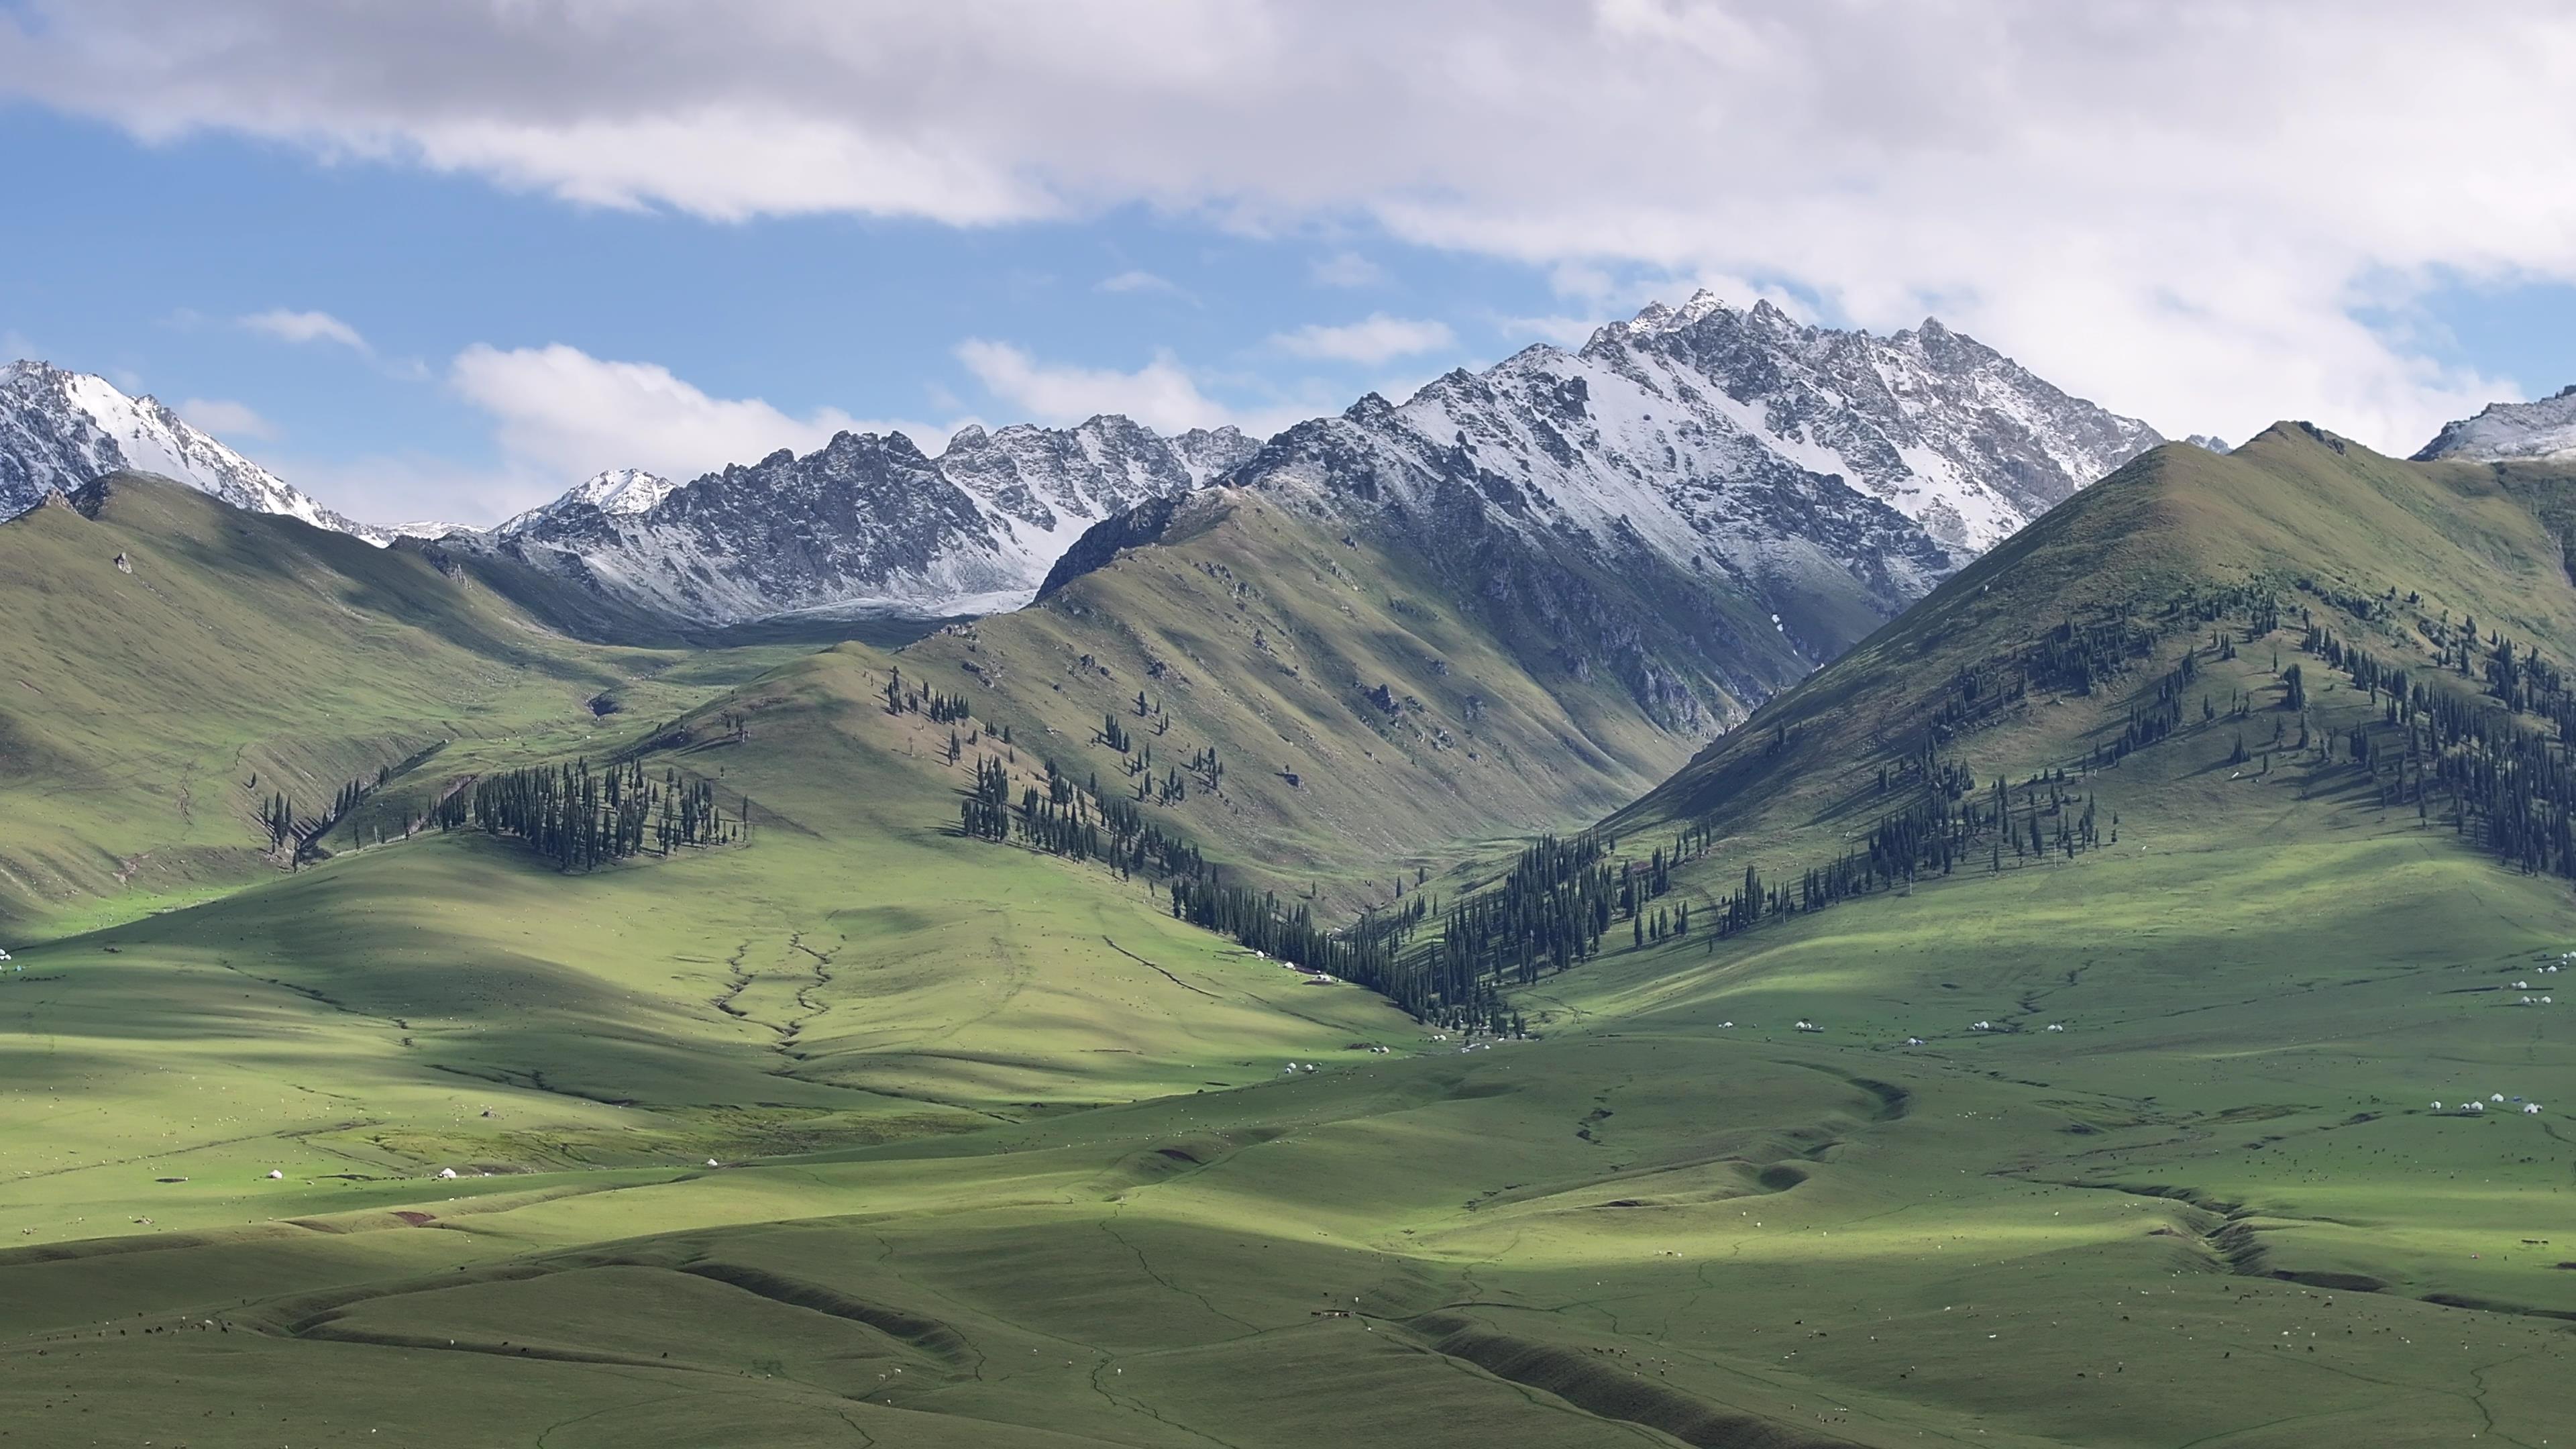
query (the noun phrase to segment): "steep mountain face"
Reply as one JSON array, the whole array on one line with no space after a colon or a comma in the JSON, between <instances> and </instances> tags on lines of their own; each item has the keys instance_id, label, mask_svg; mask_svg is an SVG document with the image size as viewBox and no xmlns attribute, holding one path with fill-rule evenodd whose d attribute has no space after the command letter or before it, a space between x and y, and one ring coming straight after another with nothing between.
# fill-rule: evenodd
<instances>
[{"instance_id":1,"label":"steep mountain face","mask_svg":"<svg viewBox=\"0 0 2576 1449\"><path fill-rule=\"evenodd\" d=\"M2063 394L1997 353L1934 322L1886 339L1801 325L1767 303L1739 312L1702 293L1680 310L1655 306L1598 332L1578 353L1534 346L1483 373L1451 372L1398 406L1372 394L1341 416L1291 427L1228 478L1416 556L1543 667L1610 669L1657 721L1682 731L1720 727L1876 628L1984 548L2160 439L2148 426Z\"/></svg>"},{"instance_id":2,"label":"steep mountain face","mask_svg":"<svg viewBox=\"0 0 2576 1449\"><path fill-rule=\"evenodd\" d=\"M907 678L965 697L987 733L1000 726L1080 779L1097 777L1238 870L1287 890L1317 889L1337 909L1385 899L1386 871L1423 862L1442 843L1578 825L1639 794L1685 761L1698 739L1648 718L1615 668L1558 654L1559 640L1527 633L1520 611L1466 606L1409 551L1386 548L1253 489L1218 485L1128 511L1126 545L1088 569L1065 569L1036 606L941 629L900 652ZM1105 733L1104 718L1132 721L1133 753ZM1736 625L1757 650L1768 624L1739 620ZM1102 524L1076 552L1108 537L1116 524Z\"/></svg>"},{"instance_id":3,"label":"steep mountain face","mask_svg":"<svg viewBox=\"0 0 2576 1449\"><path fill-rule=\"evenodd\" d=\"M0 366L0 519L23 512L52 492L72 493L104 474L125 470L165 475L246 510L293 517L313 525L385 543L393 533L364 526L323 506L198 429L152 397L131 398L99 376L60 370L42 362L21 361Z\"/></svg>"},{"instance_id":4,"label":"steep mountain face","mask_svg":"<svg viewBox=\"0 0 2576 1449\"><path fill-rule=\"evenodd\" d=\"M805 457L783 450L753 465L729 467L682 486L635 469L603 473L556 500L457 547L498 554L577 583L621 607L659 612L696 624L731 624L797 614L841 615L987 612L1025 602L1060 555L1091 525L1144 501L1187 493L1247 459L1255 445L1231 428L1164 437L1124 417L1103 415L1070 429L967 427L934 459L903 436L843 433Z\"/></svg>"},{"instance_id":5,"label":"steep mountain face","mask_svg":"<svg viewBox=\"0 0 2576 1449\"><path fill-rule=\"evenodd\" d=\"M1803 326L1767 303L1739 312L1703 293L1678 310L1657 306L1602 330L1580 352L1534 347L1483 373L1453 372L1398 406L1372 395L1342 415L1298 425L1263 447L1230 428L1163 437L1121 416L1096 417L1076 428L964 429L933 459L905 439L847 435L802 459L784 453L681 485L631 470L605 474L494 531L482 544L624 607L719 626L795 614L980 613L1025 603L1087 529L1134 506L1223 480L1297 499L1343 523L1411 535L1467 593L1504 593L1549 630L1572 624L1568 656L1638 649L1577 636L1597 622L1620 636L1654 632L1630 608L1713 611L1701 594L1727 594L1740 605L1711 638L1724 678L1631 662L1643 695L1668 695L1675 718L1698 721L1686 699L1757 698L1863 635L1975 554L2159 439L2151 428L2066 395L1990 349L1933 323L1886 338ZM1776 662L1747 662L1738 626L1766 635Z\"/></svg>"},{"instance_id":6,"label":"steep mountain face","mask_svg":"<svg viewBox=\"0 0 2576 1449\"><path fill-rule=\"evenodd\" d=\"M2447 423L2413 458L2417 461L2501 462L2576 459L2576 384L2552 396L2529 403L2493 403L2473 417Z\"/></svg>"},{"instance_id":7,"label":"steep mountain face","mask_svg":"<svg viewBox=\"0 0 2576 1449\"><path fill-rule=\"evenodd\" d=\"M1830 804L1884 798L1883 815L1909 802L1931 752L1973 760L1960 779L2019 781L2052 768L2084 776L2131 817L2225 786L2229 752L2241 737L2250 758L2311 761L2334 755L2349 723L2378 721L2377 695L2355 683L2337 692L2325 665L2306 657L2307 715L2282 702L2307 624L2363 646L2382 662L2475 694L2463 657L2484 657L2497 634L2551 662L2576 652L2576 596L2545 509L2569 489L2545 470L2400 463L2305 423L2279 423L2222 456L2181 444L2154 449L1960 572L1891 626L1777 699L1609 823L1620 834L1678 823L1764 854L1763 870L1820 864L1850 848L1854 828ZM2187 653L2209 674L2184 691L2167 672Z\"/></svg>"}]
</instances>

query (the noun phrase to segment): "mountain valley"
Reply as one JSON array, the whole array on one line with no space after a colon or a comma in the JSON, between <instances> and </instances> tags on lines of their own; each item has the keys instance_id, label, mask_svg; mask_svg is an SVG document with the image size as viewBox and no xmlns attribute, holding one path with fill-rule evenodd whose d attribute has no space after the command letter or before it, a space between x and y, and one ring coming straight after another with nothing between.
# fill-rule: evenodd
<instances>
[{"instance_id":1,"label":"mountain valley","mask_svg":"<svg viewBox=\"0 0 2576 1449\"><path fill-rule=\"evenodd\" d=\"M172 478L108 470L0 524L0 1045L12 1131L0 1161L0 1421L31 1442L1282 1445L1353 1431L1426 1444L2145 1445L2544 1441L2570 1413L2563 1091L2575 1067L2553 1001L2576 942L2576 794L2566 775L2576 467L2521 447L2399 461L2299 422L2217 452L2055 397L1936 326L1886 341L1698 304L1252 441L1088 425L960 438L939 455L860 434L686 484L627 471L492 532L381 544ZM979 590L1027 605L965 618L849 614L917 586L941 610Z\"/></svg>"}]
</instances>

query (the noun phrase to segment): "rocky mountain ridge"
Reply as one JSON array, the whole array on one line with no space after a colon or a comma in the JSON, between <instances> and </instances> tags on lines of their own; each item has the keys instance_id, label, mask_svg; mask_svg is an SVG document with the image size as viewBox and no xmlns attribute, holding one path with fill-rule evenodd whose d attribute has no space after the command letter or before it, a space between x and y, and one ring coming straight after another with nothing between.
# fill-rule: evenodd
<instances>
[{"instance_id":1,"label":"rocky mountain ridge","mask_svg":"<svg viewBox=\"0 0 2576 1449\"><path fill-rule=\"evenodd\" d=\"M1243 462L1256 446L1235 429L1196 430L1167 438L1122 416L1103 414L1070 429L965 427L933 458L904 435L842 432L808 455L786 450L679 485L633 469L606 473L478 538L448 540L449 547L487 551L692 624L735 624L798 615L985 613L1026 603L1057 559L1088 527L1149 499L1186 494Z\"/></svg>"},{"instance_id":2,"label":"rocky mountain ridge","mask_svg":"<svg viewBox=\"0 0 2576 1449\"><path fill-rule=\"evenodd\" d=\"M102 377L59 369L41 361L25 360L0 365L0 518L15 516L55 493L70 495L99 477L121 470L155 473L188 484L239 508L297 518L311 524L386 544L395 532L361 524L324 506L194 426L152 396L130 397Z\"/></svg>"},{"instance_id":3,"label":"rocky mountain ridge","mask_svg":"<svg viewBox=\"0 0 2576 1449\"><path fill-rule=\"evenodd\" d=\"M2491 404L2472 417L2448 423L2413 457L2413 461L2451 460L2477 462L2534 461L2576 458L2576 384L2549 397L2529 402Z\"/></svg>"}]
</instances>

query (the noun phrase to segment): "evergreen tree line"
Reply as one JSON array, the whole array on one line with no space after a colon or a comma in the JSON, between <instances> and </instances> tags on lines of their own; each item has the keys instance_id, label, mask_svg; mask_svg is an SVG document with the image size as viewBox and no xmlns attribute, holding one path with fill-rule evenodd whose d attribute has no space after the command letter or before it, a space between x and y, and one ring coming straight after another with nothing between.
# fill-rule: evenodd
<instances>
[{"instance_id":1,"label":"evergreen tree line","mask_svg":"<svg viewBox=\"0 0 2576 1449\"><path fill-rule=\"evenodd\" d=\"M1172 914L1179 920L1228 936L1247 947L1308 970L1328 974L1379 993L1419 1021L1452 1029L1519 1033L1526 1024L1492 988L1441 991L1433 955L1404 949L1429 914L1429 901L1422 895L1385 911L1370 911L1349 929L1319 929L1305 902L1283 907L1274 892L1260 892L1204 877L1171 881Z\"/></svg>"},{"instance_id":2,"label":"evergreen tree line","mask_svg":"<svg viewBox=\"0 0 2576 1449\"><path fill-rule=\"evenodd\" d=\"M985 756L977 761L974 785L960 804L961 833L1000 844L1015 841L1029 848L1074 859L1103 861L1123 878L1203 877L1209 871L1197 847L1145 820L1136 801L1098 799L1096 779L1088 798L1051 759L1047 761L1048 783L1043 796L1035 785L1025 786L1016 807L1009 801L1010 775L1005 763Z\"/></svg>"},{"instance_id":3,"label":"evergreen tree line","mask_svg":"<svg viewBox=\"0 0 2576 1449\"><path fill-rule=\"evenodd\" d=\"M1545 836L1526 847L1498 886L1451 907L1439 937L1424 953L1418 989L1435 1014L1442 1006L1487 1016L1503 985L1527 985L1593 957L1623 900L1633 907L1640 884L1610 862L1611 839L1586 835L1567 839Z\"/></svg>"},{"instance_id":4,"label":"evergreen tree line","mask_svg":"<svg viewBox=\"0 0 2576 1449\"><path fill-rule=\"evenodd\" d=\"M2001 873L2007 850L2016 863L2074 857L2117 838L2117 816L2113 816L2106 841L2095 796L2072 788L2062 767L2030 777L2016 791L1998 776L1984 793L1968 793L1932 784L1905 808L1881 816L1862 845L1823 865L1807 868L1796 877L1767 882L1750 863L1738 888L1718 899L1710 942L1749 930L1770 918L1810 913L1856 897L1907 887L1926 875L1950 876L1963 865L1972 868L1981 854L1990 873ZM1953 764L1939 773L1940 781L1955 781L1965 769Z\"/></svg>"},{"instance_id":5,"label":"evergreen tree line","mask_svg":"<svg viewBox=\"0 0 2576 1449\"><path fill-rule=\"evenodd\" d=\"M729 819L711 783L666 770L660 781L650 778L638 760L594 772L586 758L552 767L531 767L479 778L469 789L449 796L432 815L443 831L472 826L490 834L520 839L564 872L585 871L647 851L666 856L683 847L725 845L743 841L751 803L747 798Z\"/></svg>"},{"instance_id":6,"label":"evergreen tree line","mask_svg":"<svg viewBox=\"0 0 2576 1449\"><path fill-rule=\"evenodd\" d=\"M387 782L395 772L394 766L383 766L370 779L352 779L338 788L328 812L318 817L300 817L289 796L282 792L273 793L263 804L262 821L270 840L272 850L285 848L291 841L295 848L294 863L299 864L306 851ZM436 753L437 747L417 754L407 765Z\"/></svg>"},{"instance_id":7,"label":"evergreen tree line","mask_svg":"<svg viewBox=\"0 0 2576 1449\"><path fill-rule=\"evenodd\" d=\"M899 667L889 670L888 682L883 693L886 713L893 716L908 713L923 713L934 723L955 723L968 719L971 712L969 703L963 694L950 695L918 686L907 687ZM1006 729L1002 734L1007 742L1008 734Z\"/></svg>"},{"instance_id":8,"label":"evergreen tree line","mask_svg":"<svg viewBox=\"0 0 2576 1449\"><path fill-rule=\"evenodd\" d=\"M2547 685L2558 671L2532 654L2515 655L2512 641L2492 637L2486 686L2503 697L2490 702L2433 685L2321 630L2309 631L2314 652L2340 668L2382 708L2380 720L2354 725L2343 737L2350 764L2369 775L2383 809L2414 804L2419 820L2431 820L2433 791L2446 795L2453 829L2520 870L2576 880L2576 761L2571 761L2562 692ZM2516 698L2545 708L2557 731L2554 739L2519 722L2504 701Z\"/></svg>"}]
</instances>

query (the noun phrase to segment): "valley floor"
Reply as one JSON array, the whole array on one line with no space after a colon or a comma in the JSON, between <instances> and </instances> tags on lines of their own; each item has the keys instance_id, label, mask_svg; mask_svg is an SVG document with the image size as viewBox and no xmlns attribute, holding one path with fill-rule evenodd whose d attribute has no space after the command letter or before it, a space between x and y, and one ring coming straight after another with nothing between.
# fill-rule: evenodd
<instances>
[{"instance_id":1,"label":"valley floor","mask_svg":"<svg viewBox=\"0 0 2576 1449\"><path fill-rule=\"evenodd\" d=\"M2576 925L2561 889L2500 870L2404 822L2282 851L2129 849L1861 902L1728 942L1628 951L1540 986L1543 1039L1460 1049L1350 988L1323 988L1168 920L1143 890L1066 863L923 836L874 861L782 842L572 880L492 869L484 840L435 840L360 854L240 897L36 948L1 989L11 1134L0 1204L0 1425L27 1444L1299 1445L1313 1442L2064 1445L2545 1444L2576 1420L2567 1048L2509 984L2554 962ZM2431 1110L2494 1092L2546 1102L2544 1114Z\"/></svg>"}]
</instances>

